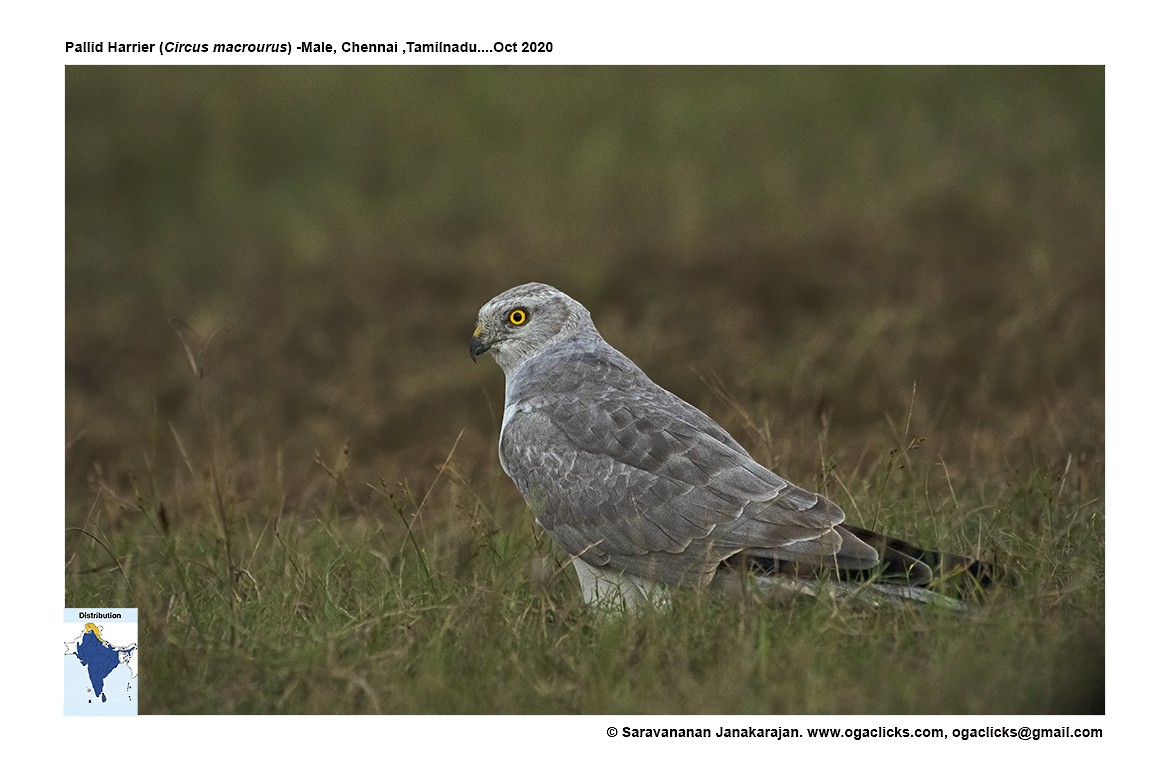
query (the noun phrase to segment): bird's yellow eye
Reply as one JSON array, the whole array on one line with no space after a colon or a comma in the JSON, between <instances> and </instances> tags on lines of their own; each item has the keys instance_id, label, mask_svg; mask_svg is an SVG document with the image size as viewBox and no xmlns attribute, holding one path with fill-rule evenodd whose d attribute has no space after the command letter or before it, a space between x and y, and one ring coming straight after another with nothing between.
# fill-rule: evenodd
<instances>
[{"instance_id":1,"label":"bird's yellow eye","mask_svg":"<svg viewBox=\"0 0 1170 780\"><path fill-rule=\"evenodd\" d=\"M510 324L514 326L523 326L528 320L529 316L527 310L523 308L516 308L509 313L507 319Z\"/></svg>"}]
</instances>

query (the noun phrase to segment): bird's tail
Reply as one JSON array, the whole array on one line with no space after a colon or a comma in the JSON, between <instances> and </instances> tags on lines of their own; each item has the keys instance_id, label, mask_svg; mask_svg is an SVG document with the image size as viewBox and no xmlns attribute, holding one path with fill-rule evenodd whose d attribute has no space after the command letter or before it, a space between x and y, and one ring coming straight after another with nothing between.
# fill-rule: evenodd
<instances>
[{"instance_id":1,"label":"bird's tail","mask_svg":"<svg viewBox=\"0 0 1170 780\"><path fill-rule=\"evenodd\" d=\"M966 597L976 596L990 588L1003 578L997 566L971 557L920 548L906 541L848 525L847 530L878 551L879 564L867 573L867 577L878 576L884 580L903 580L905 584L937 589L953 589L960 595Z\"/></svg>"},{"instance_id":2,"label":"bird's tail","mask_svg":"<svg viewBox=\"0 0 1170 780\"><path fill-rule=\"evenodd\" d=\"M960 610L1005 578L998 566L970 557L920 548L908 542L849 525L839 525L835 529L852 544L854 538L877 551L877 561L848 555L828 556L814 561L806 560L794 561L784 558L782 549L771 554L761 550L746 551L725 561L727 568L745 570L757 584L769 590L806 593L828 590L838 595L871 595L882 601L908 601L938 604Z\"/></svg>"}]
</instances>

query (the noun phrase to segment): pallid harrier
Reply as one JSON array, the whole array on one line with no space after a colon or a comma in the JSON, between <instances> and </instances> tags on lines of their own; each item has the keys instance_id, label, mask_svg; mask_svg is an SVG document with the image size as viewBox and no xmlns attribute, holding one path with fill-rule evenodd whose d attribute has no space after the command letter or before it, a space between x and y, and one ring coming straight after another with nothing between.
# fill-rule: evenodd
<instances>
[{"instance_id":1,"label":"pallid harrier","mask_svg":"<svg viewBox=\"0 0 1170 780\"><path fill-rule=\"evenodd\" d=\"M502 466L515 483L540 524L572 557L586 603L628 608L667 600L670 586L723 586L751 581L766 591L859 593L880 600L912 600L961 608L962 603L932 590L941 580L954 578L962 595L990 583L990 566L970 558L922 550L910 544L845 524L843 511L829 499L792 484L756 462L732 436L701 411L654 383L631 360L604 341L583 305L549 285L530 282L500 294L481 307L469 348L472 358L489 352L504 371L507 386L499 449Z\"/></svg>"}]
</instances>

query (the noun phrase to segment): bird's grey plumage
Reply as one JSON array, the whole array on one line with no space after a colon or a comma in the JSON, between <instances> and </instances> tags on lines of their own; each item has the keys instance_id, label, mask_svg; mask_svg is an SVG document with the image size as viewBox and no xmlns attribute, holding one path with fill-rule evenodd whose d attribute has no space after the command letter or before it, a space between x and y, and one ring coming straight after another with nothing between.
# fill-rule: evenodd
<instances>
[{"instance_id":1,"label":"bird's grey plumage","mask_svg":"<svg viewBox=\"0 0 1170 780\"><path fill-rule=\"evenodd\" d=\"M756 462L724 429L695 407L654 383L628 358L604 341L583 305L550 286L533 283L514 287L482 306L470 346L472 357L489 352L506 373L505 410L499 445L500 461L547 532L573 556L587 602L610 596L626 604L643 603L657 586L708 585L738 562L763 578L797 583L801 573L825 569L867 571L879 565L880 536L867 543L843 523L843 510L826 498L796 486ZM905 576L894 590L916 586L933 575L926 563L912 559L903 566Z\"/></svg>"}]
</instances>

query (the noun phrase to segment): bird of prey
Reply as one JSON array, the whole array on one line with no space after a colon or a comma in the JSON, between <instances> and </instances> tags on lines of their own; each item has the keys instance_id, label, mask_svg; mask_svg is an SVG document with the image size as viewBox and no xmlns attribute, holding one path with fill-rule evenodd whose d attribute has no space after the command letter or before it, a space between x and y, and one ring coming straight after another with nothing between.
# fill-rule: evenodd
<instances>
[{"instance_id":1,"label":"bird of prey","mask_svg":"<svg viewBox=\"0 0 1170 780\"><path fill-rule=\"evenodd\" d=\"M751 581L766 591L864 593L879 601L918 601L962 608L964 603L932 590L943 579L960 581L960 596L990 584L990 566L972 558L922 550L908 543L845 524L843 511L828 498L797 486L756 462L732 436L703 412L653 382L636 364L601 338L585 306L551 286L531 282L503 292L481 307L470 344L471 358L490 353L506 375L505 405L499 444L500 461L541 525L571 556L586 603L626 609L668 601L671 589L680 586L724 586Z\"/></svg>"}]
</instances>

